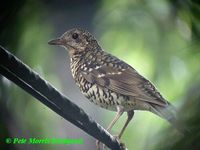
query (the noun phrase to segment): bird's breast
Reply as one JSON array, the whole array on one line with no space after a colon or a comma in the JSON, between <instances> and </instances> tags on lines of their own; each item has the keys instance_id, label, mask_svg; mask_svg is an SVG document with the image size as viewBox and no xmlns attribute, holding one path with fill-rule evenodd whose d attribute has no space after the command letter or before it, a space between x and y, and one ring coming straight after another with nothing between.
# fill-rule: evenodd
<instances>
[{"instance_id":1,"label":"bird's breast","mask_svg":"<svg viewBox=\"0 0 200 150\"><path fill-rule=\"evenodd\" d=\"M120 105L124 105L129 99L129 97L127 96L122 95L118 93L112 91L106 88L100 86L95 83L91 83L86 80L82 75L77 75L77 78L76 83L83 95L91 102L103 108L114 111L117 111L117 106Z\"/></svg>"},{"instance_id":2,"label":"bird's breast","mask_svg":"<svg viewBox=\"0 0 200 150\"><path fill-rule=\"evenodd\" d=\"M72 75L75 80L76 85L78 86L80 90L86 98L87 98L93 103L103 108L114 111L117 111L117 106L124 106L125 110L129 110L133 108L134 104L132 100L132 103L129 99L131 98L129 96L120 94L121 93L117 93L107 88L97 84L96 82L92 83L87 81L80 72L85 69L86 70L91 70L91 68L77 60L78 61L71 61L71 65L70 63ZM94 67L93 70L95 67L95 65L92 66Z\"/></svg>"}]
</instances>

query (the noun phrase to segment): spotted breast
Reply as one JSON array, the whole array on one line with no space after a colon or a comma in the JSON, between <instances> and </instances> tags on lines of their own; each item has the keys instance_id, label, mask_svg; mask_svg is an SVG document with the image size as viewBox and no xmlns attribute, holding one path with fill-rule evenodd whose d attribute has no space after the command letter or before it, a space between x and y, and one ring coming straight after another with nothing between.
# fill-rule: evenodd
<instances>
[{"instance_id":1,"label":"spotted breast","mask_svg":"<svg viewBox=\"0 0 200 150\"><path fill-rule=\"evenodd\" d=\"M119 74L124 71L127 66L120 63L119 59L115 59L115 58L109 56L109 55L102 51L100 51L96 53L91 53L90 51L86 53L81 57L72 57L70 65L71 69L73 78L83 94L93 103L100 106L101 107L110 110L117 111L117 106L123 106L128 110L133 108L134 102L135 101L129 101L130 97L119 93L117 93L109 89L102 85L97 84L97 82L101 82L94 79L89 79L85 76L89 74L87 73L96 72L98 75L99 79L104 76L109 75ZM116 69L111 69L111 68L105 71L104 68L108 66L118 68ZM90 80L91 82L87 81Z\"/></svg>"}]
</instances>

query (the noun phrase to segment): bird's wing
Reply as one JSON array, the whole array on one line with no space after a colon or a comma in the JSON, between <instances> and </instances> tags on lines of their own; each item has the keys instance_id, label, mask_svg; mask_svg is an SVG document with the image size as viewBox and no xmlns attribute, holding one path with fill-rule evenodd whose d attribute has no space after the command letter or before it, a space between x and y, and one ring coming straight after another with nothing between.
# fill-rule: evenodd
<instances>
[{"instance_id":1,"label":"bird's wing","mask_svg":"<svg viewBox=\"0 0 200 150\"><path fill-rule=\"evenodd\" d=\"M92 69L86 70L81 72L82 76L89 82L91 83L95 83L101 86L109 89L115 92L125 95L132 96L139 100L145 101L162 106L166 106L166 104L167 104L165 100L156 89L148 80L143 77L135 70L131 67L129 65L126 69L118 68L111 66L102 66L94 69Z\"/></svg>"}]
</instances>

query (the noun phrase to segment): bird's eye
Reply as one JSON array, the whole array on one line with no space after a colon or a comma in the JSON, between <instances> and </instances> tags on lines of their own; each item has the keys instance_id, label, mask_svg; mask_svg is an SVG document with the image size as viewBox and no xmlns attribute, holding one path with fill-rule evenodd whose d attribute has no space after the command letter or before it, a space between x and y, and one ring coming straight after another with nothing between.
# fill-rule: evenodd
<instances>
[{"instance_id":1,"label":"bird's eye","mask_svg":"<svg viewBox=\"0 0 200 150\"><path fill-rule=\"evenodd\" d=\"M78 38L78 34L77 33L73 33L72 36L73 39L77 39Z\"/></svg>"}]
</instances>

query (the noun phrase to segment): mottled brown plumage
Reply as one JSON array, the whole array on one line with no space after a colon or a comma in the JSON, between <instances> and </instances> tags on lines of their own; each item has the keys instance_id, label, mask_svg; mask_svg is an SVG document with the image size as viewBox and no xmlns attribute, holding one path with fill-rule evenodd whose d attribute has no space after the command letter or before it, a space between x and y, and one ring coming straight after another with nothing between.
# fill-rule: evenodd
<instances>
[{"instance_id":1,"label":"mottled brown plumage","mask_svg":"<svg viewBox=\"0 0 200 150\"><path fill-rule=\"evenodd\" d=\"M115 123L122 114L124 112L128 112L128 118L122 130L119 135L119 139L120 138L124 130L133 116L135 110L145 110L150 111L171 122L175 119L174 112L171 106L161 95L156 89L153 84L142 76L133 68L129 65L123 61L112 55L104 51L100 46L95 38L88 32L84 30L80 29L71 29L62 35L60 38L50 41L49 44L56 45L61 45L65 47L68 51L71 59L71 65L70 63L73 78L83 94L92 102L102 107L110 110L117 111L117 115L111 123L108 128L109 131Z\"/></svg>"}]
</instances>

